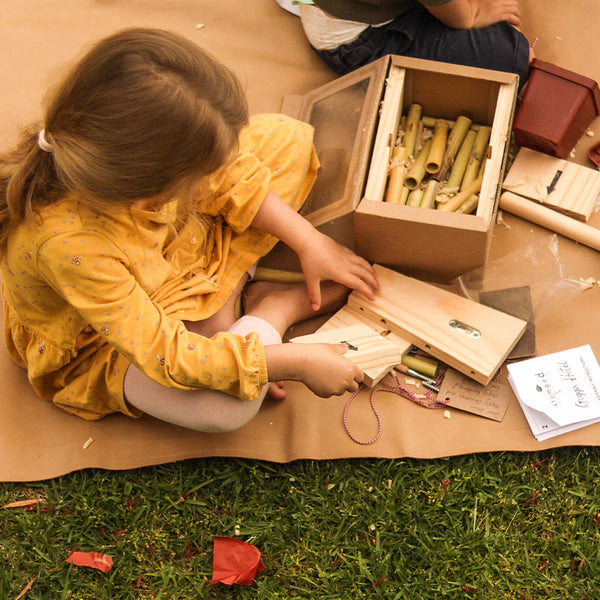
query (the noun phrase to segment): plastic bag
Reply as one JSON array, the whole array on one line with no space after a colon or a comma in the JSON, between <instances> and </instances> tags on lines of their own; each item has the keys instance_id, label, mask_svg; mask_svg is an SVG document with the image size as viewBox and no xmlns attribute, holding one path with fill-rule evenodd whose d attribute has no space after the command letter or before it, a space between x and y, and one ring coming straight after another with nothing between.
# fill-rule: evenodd
<instances>
[{"instance_id":1,"label":"plastic bag","mask_svg":"<svg viewBox=\"0 0 600 600\"><path fill-rule=\"evenodd\" d=\"M453 282L459 293L472 300L479 301L480 293L524 286L529 287L534 321L540 320L554 308L570 300L590 286L581 280L565 277L558 253L558 236L554 234L535 243L516 250L480 268L459 277Z\"/></svg>"}]
</instances>

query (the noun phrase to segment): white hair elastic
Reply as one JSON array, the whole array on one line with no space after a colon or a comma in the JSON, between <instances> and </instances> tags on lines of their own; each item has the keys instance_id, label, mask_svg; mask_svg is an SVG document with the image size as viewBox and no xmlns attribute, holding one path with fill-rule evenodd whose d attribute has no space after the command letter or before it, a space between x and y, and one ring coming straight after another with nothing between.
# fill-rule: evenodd
<instances>
[{"instance_id":1,"label":"white hair elastic","mask_svg":"<svg viewBox=\"0 0 600 600\"><path fill-rule=\"evenodd\" d=\"M45 134L45 129L41 129L38 135L38 137L37 141L40 148L44 151L50 153L53 151L53 147L47 140Z\"/></svg>"}]
</instances>

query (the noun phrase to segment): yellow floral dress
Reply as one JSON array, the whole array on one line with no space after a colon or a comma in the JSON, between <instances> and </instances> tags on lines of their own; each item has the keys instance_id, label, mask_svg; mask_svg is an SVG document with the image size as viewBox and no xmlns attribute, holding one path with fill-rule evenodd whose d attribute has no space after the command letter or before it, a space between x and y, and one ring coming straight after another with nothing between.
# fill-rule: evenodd
<instances>
[{"instance_id":1,"label":"yellow floral dress","mask_svg":"<svg viewBox=\"0 0 600 600\"><path fill-rule=\"evenodd\" d=\"M280 115L258 115L240 135L240 152L234 161L208 178L208 190L198 202L198 213L179 223L176 199L154 211L107 205L102 212L85 206L73 197L65 197L22 222L10 237L2 266L5 342L11 358L27 369L29 380L39 395L72 413L92 421L115 411L138 417L140 413L125 402L122 382L130 362L137 366L149 377L164 386L185 389L212 388L252 401L268 379L264 348L253 333L243 337L222 332L209 339L186 330L182 320L201 320L214 314L224 303L244 273L276 244L276 238L249 227L268 191L273 190L297 210L308 195L319 165L312 145L313 133L311 126Z\"/></svg>"}]
</instances>

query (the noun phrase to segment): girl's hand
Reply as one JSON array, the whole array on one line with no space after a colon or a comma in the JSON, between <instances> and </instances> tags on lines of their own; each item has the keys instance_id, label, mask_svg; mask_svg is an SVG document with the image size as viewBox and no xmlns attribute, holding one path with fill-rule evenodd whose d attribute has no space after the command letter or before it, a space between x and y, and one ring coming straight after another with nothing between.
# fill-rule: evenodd
<instances>
[{"instance_id":1,"label":"girl's hand","mask_svg":"<svg viewBox=\"0 0 600 600\"><path fill-rule=\"evenodd\" d=\"M313 228L309 235L307 235L302 246L296 249L305 278L309 299L313 310L319 310L321 303L321 297L320 282L329 280L334 281L361 293L370 300L374 300L374 293L379 287L374 269L368 262L349 249L339 244L329 237Z\"/></svg>"},{"instance_id":2,"label":"girl's hand","mask_svg":"<svg viewBox=\"0 0 600 600\"><path fill-rule=\"evenodd\" d=\"M307 220L292 209L275 192L269 191L252 222L253 227L277 237L295 251L299 258L306 280L308 294L313 310L319 310L321 303L320 281L331 280L362 293L370 300L374 300L374 291L379 289L374 269L363 259L350 250L338 244L334 240L315 229Z\"/></svg>"},{"instance_id":3,"label":"girl's hand","mask_svg":"<svg viewBox=\"0 0 600 600\"><path fill-rule=\"evenodd\" d=\"M363 381L364 375L360 368L342 355L349 350L344 344L316 344L312 345L301 344L307 347L307 354L301 381L314 393L320 397L340 396L347 392L355 392L358 388L359 384Z\"/></svg>"},{"instance_id":4,"label":"girl's hand","mask_svg":"<svg viewBox=\"0 0 600 600\"><path fill-rule=\"evenodd\" d=\"M363 380L364 375L360 368L342 355L348 350L344 344L303 344L285 343L265 347L269 377L269 381L290 380L302 381L314 394L320 397L340 396L347 392L355 392Z\"/></svg>"}]
</instances>

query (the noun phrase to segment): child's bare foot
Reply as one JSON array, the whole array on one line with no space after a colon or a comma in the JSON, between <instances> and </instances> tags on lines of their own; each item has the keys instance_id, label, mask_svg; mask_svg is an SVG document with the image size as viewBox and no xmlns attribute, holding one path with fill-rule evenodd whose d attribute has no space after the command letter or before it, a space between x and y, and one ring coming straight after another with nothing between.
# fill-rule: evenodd
<instances>
[{"instance_id":1,"label":"child's bare foot","mask_svg":"<svg viewBox=\"0 0 600 600\"><path fill-rule=\"evenodd\" d=\"M336 310L342 307L346 300L349 293L349 289L335 282L329 281L321 283L322 302L319 311L314 311L311 306L305 283L288 284L265 282L257 282L247 286L244 294L245 308L245 313L261 318L268 322L283 335L291 325L317 315Z\"/></svg>"}]
</instances>

